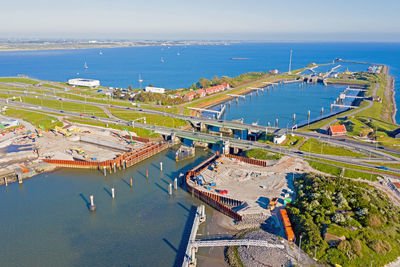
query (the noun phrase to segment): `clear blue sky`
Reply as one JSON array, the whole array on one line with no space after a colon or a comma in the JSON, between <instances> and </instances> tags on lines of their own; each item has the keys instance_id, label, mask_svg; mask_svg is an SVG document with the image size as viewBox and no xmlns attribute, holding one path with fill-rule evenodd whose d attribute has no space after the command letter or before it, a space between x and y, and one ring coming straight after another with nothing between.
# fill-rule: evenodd
<instances>
[{"instance_id":1,"label":"clear blue sky","mask_svg":"<svg viewBox=\"0 0 400 267\"><path fill-rule=\"evenodd\" d=\"M66 37L150 39L224 39L274 40L305 40L400 41L400 0L278 0L163 0L5 0L0 7L0 37Z\"/></svg>"}]
</instances>

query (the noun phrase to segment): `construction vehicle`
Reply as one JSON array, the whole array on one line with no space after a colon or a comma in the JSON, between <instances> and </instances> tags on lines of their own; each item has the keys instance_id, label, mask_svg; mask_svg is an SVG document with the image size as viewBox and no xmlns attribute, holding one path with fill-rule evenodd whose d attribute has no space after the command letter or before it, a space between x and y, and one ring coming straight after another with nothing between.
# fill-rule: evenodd
<instances>
[{"instance_id":1,"label":"construction vehicle","mask_svg":"<svg viewBox=\"0 0 400 267\"><path fill-rule=\"evenodd\" d=\"M58 135L58 131L59 131L65 136L71 136L71 133L68 132L60 127L56 126L55 129L55 130Z\"/></svg>"},{"instance_id":2,"label":"construction vehicle","mask_svg":"<svg viewBox=\"0 0 400 267\"><path fill-rule=\"evenodd\" d=\"M44 128L44 126L40 125L39 132L38 133L38 137L42 137L43 135L42 131L46 130Z\"/></svg>"},{"instance_id":3,"label":"construction vehicle","mask_svg":"<svg viewBox=\"0 0 400 267\"><path fill-rule=\"evenodd\" d=\"M267 209L271 211L273 211L275 209L278 199L279 198L275 197L273 198L269 201L269 203Z\"/></svg>"},{"instance_id":4,"label":"construction vehicle","mask_svg":"<svg viewBox=\"0 0 400 267\"><path fill-rule=\"evenodd\" d=\"M132 136L130 132L127 128L123 128L129 135L130 137L130 141L131 139L130 144L136 144L136 142L134 142Z\"/></svg>"}]
</instances>

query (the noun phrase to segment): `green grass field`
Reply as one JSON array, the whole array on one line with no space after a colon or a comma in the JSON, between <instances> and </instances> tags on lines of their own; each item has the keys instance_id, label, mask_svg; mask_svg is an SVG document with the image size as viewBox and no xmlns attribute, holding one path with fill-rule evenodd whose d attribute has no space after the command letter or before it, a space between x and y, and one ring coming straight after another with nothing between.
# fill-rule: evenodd
<instances>
[{"instance_id":1,"label":"green grass field","mask_svg":"<svg viewBox=\"0 0 400 267\"><path fill-rule=\"evenodd\" d=\"M336 146L332 146L313 138L311 138L305 142L299 149L300 151L309 152L317 154L336 155L336 156L357 157L365 157L366 155L346 149L347 148Z\"/></svg>"},{"instance_id":2,"label":"green grass field","mask_svg":"<svg viewBox=\"0 0 400 267\"><path fill-rule=\"evenodd\" d=\"M128 120L130 121L141 118L145 117L146 119L146 123L152 125L162 126L167 127L178 128L189 125L189 123L183 120L177 119L172 117L150 114L133 112L131 111L126 111L118 109L112 109L113 108L110 109L113 115L124 120ZM137 122L144 122L141 120Z\"/></svg>"},{"instance_id":3,"label":"green grass field","mask_svg":"<svg viewBox=\"0 0 400 267\"><path fill-rule=\"evenodd\" d=\"M41 125L42 126L46 129L54 129L55 126L61 126L64 124L56 118L48 115L46 114L30 111L20 109L8 108L5 113L5 115L12 117L21 119L30 123L36 127L38 129Z\"/></svg>"}]
</instances>

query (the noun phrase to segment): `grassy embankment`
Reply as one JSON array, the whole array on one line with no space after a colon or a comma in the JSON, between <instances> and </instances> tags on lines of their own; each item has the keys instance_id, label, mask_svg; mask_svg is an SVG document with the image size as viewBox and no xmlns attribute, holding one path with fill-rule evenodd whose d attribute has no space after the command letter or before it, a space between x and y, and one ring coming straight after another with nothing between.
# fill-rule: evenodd
<instances>
[{"instance_id":1,"label":"grassy embankment","mask_svg":"<svg viewBox=\"0 0 400 267\"><path fill-rule=\"evenodd\" d=\"M189 123L183 120L174 118L173 117L165 116L150 114L134 112L111 108L110 110L114 116L115 116L124 120L130 121L141 118L146 118L146 124L161 126L175 128L179 128L190 125L189 124ZM143 119L137 122L139 122L143 123Z\"/></svg>"},{"instance_id":2,"label":"grassy embankment","mask_svg":"<svg viewBox=\"0 0 400 267\"><path fill-rule=\"evenodd\" d=\"M295 147L299 145L303 142L305 138L301 136L288 134L285 141L281 144L278 146L281 146L291 148ZM258 142L273 145L277 145L273 143L274 134L269 133L265 135L263 135L258 141L257 139Z\"/></svg>"},{"instance_id":3,"label":"grassy embankment","mask_svg":"<svg viewBox=\"0 0 400 267\"><path fill-rule=\"evenodd\" d=\"M393 205L390 199L382 192L367 184L337 177L328 177L311 174L306 174L294 180L296 198L287 209L297 240L302 236L302 249L313 258L315 252L319 262L332 265L339 264L345 267L369 266L373 260L374 266L382 266L396 259L400 254L400 212L399 207Z\"/></svg>"},{"instance_id":4,"label":"grassy embankment","mask_svg":"<svg viewBox=\"0 0 400 267\"><path fill-rule=\"evenodd\" d=\"M263 160L277 160L281 158L281 157L279 154L260 149L251 149L246 151L245 152L245 156L249 158L251 158Z\"/></svg>"},{"instance_id":5,"label":"grassy embankment","mask_svg":"<svg viewBox=\"0 0 400 267\"><path fill-rule=\"evenodd\" d=\"M300 151L309 152L317 154L322 154L339 156L352 157L364 157L367 155L350 150L343 147L329 145L314 138L309 138L299 149Z\"/></svg>"},{"instance_id":6,"label":"grassy embankment","mask_svg":"<svg viewBox=\"0 0 400 267\"><path fill-rule=\"evenodd\" d=\"M132 133L136 133L138 137L142 137L159 138L159 135L151 131L146 129L136 128L114 124L109 124L103 123L93 120L77 117L73 117L69 119L68 120L68 121L78 123L95 126L99 126L105 128L110 128L114 129L123 130L127 129L128 130Z\"/></svg>"},{"instance_id":7,"label":"grassy embankment","mask_svg":"<svg viewBox=\"0 0 400 267\"><path fill-rule=\"evenodd\" d=\"M64 124L56 118L51 116L47 114L25 110L20 109L8 108L4 114L8 116L21 119L30 123L36 127L36 128L40 128L40 126L42 126L46 129L54 129L55 126L61 126Z\"/></svg>"},{"instance_id":8,"label":"grassy embankment","mask_svg":"<svg viewBox=\"0 0 400 267\"><path fill-rule=\"evenodd\" d=\"M363 172L369 175L370 175L370 172L374 172L375 174L382 175L390 175L400 177L399 173L387 170L378 169L373 167L366 167L354 164L344 163L332 160L320 159L318 158L308 157L308 162L314 162L313 167L318 170L322 172L334 175L337 175L337 172L330 172L332 166L334 166L342 170L343 168L348 169L352 169L359 172ZM358 176L354 176L356 177L348 177L351 178L358 178Z\"/></svg>"}]
</instances>

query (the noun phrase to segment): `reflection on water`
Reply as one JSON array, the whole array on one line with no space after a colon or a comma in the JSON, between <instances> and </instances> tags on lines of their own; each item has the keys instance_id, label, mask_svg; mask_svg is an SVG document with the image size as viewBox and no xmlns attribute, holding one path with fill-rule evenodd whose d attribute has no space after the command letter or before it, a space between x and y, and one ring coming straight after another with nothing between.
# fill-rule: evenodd
<instances>
[{"instance_id":1,"label":"reflection on water","mask_svg":"<svg viewBox=\"0 0 400 267\"><path fill-rule=\"evenodd\" d=\"M181 240L187 230L191 209L200 203L180 187L172 196L168 196L167 187L180 173L197 164L207 156L208 152L198 150L196 158L177 163L174 160L174 149L170 149L133 167L105 177L95 170L68 170L64 169L41 175L25 181L22 187L15 183L6 188L0 186L0 208L2 212L0 223L0 238L2 266L173 266L177 260L176 256L180 248L184 246ZM97 208L97 212L88 212L89 194L94 194L94 201ZM115 199L113 200L108 192L115 187ZM159 165L163 161L163 172L160 172ZM133 189L129 183L129 179L133 177ZM146 169L149 173L149 177L146 181Z\"/></svg>"}]
</instances>

